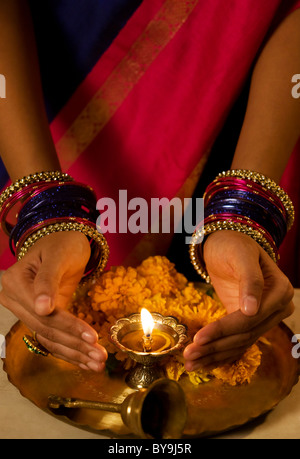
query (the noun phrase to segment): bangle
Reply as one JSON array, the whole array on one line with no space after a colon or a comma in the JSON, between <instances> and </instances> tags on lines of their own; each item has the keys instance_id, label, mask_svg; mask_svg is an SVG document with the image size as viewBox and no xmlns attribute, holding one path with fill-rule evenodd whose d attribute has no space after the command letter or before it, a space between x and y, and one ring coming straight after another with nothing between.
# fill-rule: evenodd
<instances>
[{"instance_id":1,"label":"bangle","mask_svg":"<svg viewBox=\"0 0 300 459\"><path fill-rule=\"evenodd\" d=\"M98 277L100 273L104 270L108 260L109 252L109 248L106 239L103 234L98 231L95 224L86 220L74 218L69 218L68 220L64 219L63 220L55 219L46 221L36 226L18 248L17 259L21 260L32 246L41 238L56 232L65 231L78 231L82 233L90 239L90 241L94 241L99 251L99 255L97 261L97 266L92 269L90 268L86 276L83 277L80 283L81 285L92 281Z\"/></svg>"},{"instance_id":2,"label":"bangle","mask_svg":"<svg viewBox=\"0 0 300 459\"><path fill-rule=\"evenodd\" d=\"M21 179L16 181L5 189L0 196L0 212L2 209L2 207L6 200L15 193L23 189L31 184L35 184L40 182L59 181L68 181L74 179L69 175L60 171L48 171L46 172L41 172L33 174L26 176Z\"/></svg>"},{"instance_id":3,"label":"bangle","mask_svg":"<svg viewBox=\"0 0 300 459\"><path fill-rule=\"evenodd\" d=\"M58 183L58 185L51 183L41 189L36 190L29 198L27 198L19 212L17 224L11 231L10 238L16 244L21 234L29 228L39 222L50 218L75 216L80 217L84 217L95 223L98 215L96 208L97 198L92 188L77 182Z\"/></svg>"},{"instance_id":4,"label":"bangle","mask_svg":"<svg viewBox=\"0 0 300 459\"><path fill-rule=\"evenodd\" d=\"M60 231L77 231L82 233L88 238L91 249L91 255L80 283L85 284L95 279L105 268L109 254L109 247L103 234L97 230L96 223L98 213L96 208L97 198L95 192L90 186L74 181L72 177L59 171L51 171L33 174L22 178L6 188L0 196L0 216L2 229L9 235L9 243L12 254L16 254L17 260L21 260L32 246L42 237ZM17 204L21 204L19 211L15 216L17 220L16 224L12 224L7 221L8 215Z\"/></svg>"},{"instance_id":5,"label":"bangle","mask_svg":"<svg viewBox=\"0 0 300 459\"><path fill-rule=\"evenodd\" d=\"M238 223L242 225L247 226L250 230L254 229L261 233L268 243L271 248L273 252L272 257L274 253L277 261L279 258L278 250L276 244L276 243L269 232L258 223L254 221L247 217L229 213L225 213L221 215L212 215L204 220L206 224L212 224L218 221L226 221L234 223Z\"/></svg>"},{"instance_id":6,"label":"bangle","mask_svg":"<svg viewBox=\"0 0 300 459\"><path fill-rule=\"evenodd\" d=\"M4 232L9 236L14 224L7 222L7 217L16 204L24 202L38 191L43 190L52 183L53 184L57 184L57 182L66 183L73 181L73 178L67 174L58 171L56 172L43 172L27 176L11 185L6 188L0 196L0 216L1 226Z\"/></svg>"},{"instance_id":7,"label":"bangle","mask_svg":"<svg viewBox=\"0 0 300 459\"><path fill-rule=\"evenodd\" d=\"M264 228L272 237L277 247L280 246L287 232L286 221L274 206L263 206L262 203L256 202L251 202L245 199L235 199L224 198L217 201L210 203L205 210L205 219L213 215L217 215L221 220L223 215L233 214L231 215L238 215L242 218L247 218Z\"/></svg>"},{"instance_id":8,"label":"bangle","mask_svg":"<svg viewBox=\"0 0 300 459\"><path fill-rule=\"evenodd\" d=\"M228 190L235 190L249 193L253 194L258 195L268 200L272 203L277 206L281 213L287 218L286 210L281 200L271 191L261 185L257 183L247 179L236 178L226 177L226 176L219 179L217 178L208 186L205 192L204 198L206 203L212 199L213 195L221 191Z\"/></svg>"},{"instance_id":9,"label":"bangle","mask_svg":"<svg viewBox=\"0 0 300 459\"><path fill-rule=\"evenodd\" d=\"M242 170L230 170L222 172L216 177L215 181L219 181L217 180L224 177L234 177L243 179L247 179L255 183L259 184L267 190L271 191L276 197L280 199L287 213L287 226L289 230L292 226L294 221L295 215L295 210L292 202L290 198L284 190L271 179L257 172L246 170Z\"/></svg>"},{"instance_id":10,"label":"bangle","mask_svg":"<svg viewBox=\"0 0 300 459\"><path fill-rule=\"evenodd\" d=\"M204 279L206 283L211 284L211 279L207 272L204 261L203 254L203 243L204 227L202 232L199 230L194 232L192 236L192 240L189 246L189 254L191 262L197 273Z\"/></svg>"},{"instance_id":11,"label":"bangle","mask_svg":"<svg viewBox=\"0 0 300 459\"><path fill-rule=\"evenodd\" d=\"M32 233L35 228L39 228L46 221L59 221L59 219L67 220L74 217L79 218L85 219L87 221L94 221L90 219L90 214L74 205L74 207L70 208L63 206L60 207L54 211L50 208L39 213L30 218L25 219L17 223L12 230L10 234L9 241L9 246L11 251L14 256L17 249L21 244L22 246L24 240Z\"/></svg>"},{"instance_id":12,"label":"bangle","mask_svg":"<svg viewBox=\"0 0 300 459\"><path fill-rule=\"evenodd\" d=\"M278 249L283 240L294 221L294 207L292 201L282 188L272 180L256 172L244 170L231 170L220 173L207 187L204 194L204 217L203 226L197 228L193 235L189 250L191 262L198 273L206 282L210 283L210 277L207 273L203 257L202 244L206 237L213 232L221 230L231 230L240 232L249 236L257 242L268 254L276 264L279 259Z\"/></svg>"}]
</instances>

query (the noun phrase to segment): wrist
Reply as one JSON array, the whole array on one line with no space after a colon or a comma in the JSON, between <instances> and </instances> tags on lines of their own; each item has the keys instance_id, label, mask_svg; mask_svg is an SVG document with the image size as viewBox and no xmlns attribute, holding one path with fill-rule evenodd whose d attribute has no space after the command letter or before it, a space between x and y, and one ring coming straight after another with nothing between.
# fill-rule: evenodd
<instances>
[{"instance_id":1,"label":"wrist","mask_svg":"<svg viewBox=\"0 0 300 459\"><path fill-rule=\"evenodd\" d=\"M205 267L203 256L203 244L208 236L213 233L223 231L235 231L251 237L255 241L266 251L273 261L277 263L279 258L278 250L287 232L293 224L294 218L294 207L288 195L272 180L256 172L244 170L231 170L219 174L216 178L207 188L204 195L204 219L193 234L192 241L189 248L191 261L198 274L209 284L211 281Z\"/></svg>"}]
</instances>

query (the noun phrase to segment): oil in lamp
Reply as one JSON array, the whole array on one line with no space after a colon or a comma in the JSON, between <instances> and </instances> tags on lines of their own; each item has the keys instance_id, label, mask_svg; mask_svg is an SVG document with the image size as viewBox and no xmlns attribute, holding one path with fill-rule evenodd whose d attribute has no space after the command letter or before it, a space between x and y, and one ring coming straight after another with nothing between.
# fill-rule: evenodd
<instances>
[{"instance_id":1,"label":"oil in lamp","mask_svg":"<svg viewBox=\"0 0 300 459\"><path fill-rule=\"evenodd\" d=\"M177 318L170 316L164 316L158 313L151 313L143 308L140 315L139 313L132 314L128 317L119 319L111 328L110 333L110 338L117 348L127 354L136 364L128 373L125 380L129 387L139 389L147 387L156 380L165 376L163 366L163 361L172 354L181 350L187 337L186 332L186 327L178 322Z\"/></svg>"}]
</instances>

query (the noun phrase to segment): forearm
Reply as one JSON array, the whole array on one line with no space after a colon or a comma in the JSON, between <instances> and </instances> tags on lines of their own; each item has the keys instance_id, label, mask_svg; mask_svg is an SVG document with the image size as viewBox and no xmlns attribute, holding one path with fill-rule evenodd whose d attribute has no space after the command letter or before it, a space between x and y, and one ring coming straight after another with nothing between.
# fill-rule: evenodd
<instances>
[{"instance_id":1,"label":"forearm","mask_svg":"<svg viewBox=\"0 0 300 459\"><path fill-rule=\"evenodd\" d=\"M250 169L264 174L279 182L283 173L289 158L300 135L300 100L292 97L292 75L299 73L300 65L300 9L287 18L274 33L265 46L256 64L252 79L247 110L241 133L232 164L232 169Z\"/></svg>"},{"instance_id":2,"label":"forearm","mask_svg":"<svg viewBox=\"0 0 300 459\"><path fill-rule=\"evenodd\" d=\"M0 100L0 145L1 157L12 180L17 179L28 174L44 170L59 170L60 166L50 132L44 106L35 41L31 19L26 0L2 0L0 11L0 73L4 75L6 80L6 98Z\"/></svg>"}]
</instances>

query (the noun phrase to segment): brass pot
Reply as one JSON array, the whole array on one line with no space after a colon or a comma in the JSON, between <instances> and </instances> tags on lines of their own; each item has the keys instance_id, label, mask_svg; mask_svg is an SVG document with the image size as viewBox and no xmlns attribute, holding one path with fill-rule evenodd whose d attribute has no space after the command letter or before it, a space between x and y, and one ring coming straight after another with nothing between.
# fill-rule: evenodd
<instances>
[{"instance_id":1,"label":"brass pot","mask_svg":"<svg viewBox=\"0 0 300 459\"><path fill-rule=\"evenodd\" d=\"M187 411L184 391L178 383L174 381L166 379L159 379L154 382L146 389L142 389L128 395L121 404L92 401L70 398L64 398L54 395L50 395L48 399L48 408L55 413L64 414L65 410L74 409L80 409L84 408L116 412L120 413L123 421L130 431L141 438L150 439L176 439L181 438L187 419Z\"/></svg>"}]
</instances>

